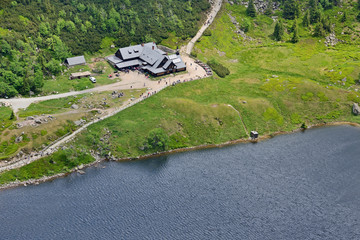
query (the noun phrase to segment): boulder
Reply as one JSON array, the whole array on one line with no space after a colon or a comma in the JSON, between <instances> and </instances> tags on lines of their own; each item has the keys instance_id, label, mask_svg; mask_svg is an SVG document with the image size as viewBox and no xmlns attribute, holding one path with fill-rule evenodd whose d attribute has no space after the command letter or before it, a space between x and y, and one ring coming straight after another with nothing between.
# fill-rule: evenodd
<instances>
[{"instance_id":1,"label":"boulder","mask_svg":"<svg viewBox=\"0 0 360 240\"><path fill-rule=\"evenodd\" d=\"M24 137L20 136L16 138L15 141L17 143L18 143L22 142L23 138Z\"/></svg>"},{"instance_id":2,"label":"boulder","mask_svg":"<svg viewBox=\"0 0 360 240\"><path fill-rule=\"evenodd\" d=\"M358 104L356 103L354 103L353 106L353 114L356 115L360 115L360 108Z\"/></svg>"},{"instance_id":3,"label":"boulder","mask_svg":"<svg viewBox=\"0 0 360 240\"><path fill-rule=\"evenodd\" d=\"M27 120L34 120L34 117L30 116L25 119Z\"/></svg>"},{"instance_id":4,"label":"boulder","mask_svg":"<svg viewBox=\"0 0 360 240\"><path fill-rule=\"evenodd\" d=\"M79 106L75 104L74 104L70 107L73 109L79 109Z\"/></svg>"},{"instance_id":5,"label":"boulder","mask_svg":"<svg viewBox=\"0 0 360 240\"><path fill-rule=\"evenodd\" d=\"M82 125L82 123L79 119L78 121L74 121L74 123L77 127L78 126Z\"/></svg>"}]
</instances>

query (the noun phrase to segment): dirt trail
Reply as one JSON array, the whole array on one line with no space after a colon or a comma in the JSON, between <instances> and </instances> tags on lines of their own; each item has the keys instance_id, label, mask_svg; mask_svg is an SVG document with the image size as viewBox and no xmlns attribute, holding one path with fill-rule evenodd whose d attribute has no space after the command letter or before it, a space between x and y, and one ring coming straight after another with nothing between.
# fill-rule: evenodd
<instances>
[{"instance_id":1,"label":"dirt trail","mask_svg":"<svg viewBox=\"0 0 360 240\"><path fill-rule=\"evenodd\" d=\"M211 25L211 24L215 18L218 12L221 8L222 2L224 0L215 0L211 11L208 15L208 17L207 19L198 32L190 41L187 45L186 48L186 54L190 55L191 52L196 42L202 35L207 28L207 27Z\"/></svg>"},{"instance_id":2,"label":"dirt trail","mask_svg":"<svg viewBox=\"0 0 360 240\"><path fill-rule=\"evenodd\" d=\"M234 107L232 105L228 104L228 106L235 110L237 112L241 122L246 133L249 138L250 136L249 132L248 130L239 111Z\"/></svg>"}]
</instances>

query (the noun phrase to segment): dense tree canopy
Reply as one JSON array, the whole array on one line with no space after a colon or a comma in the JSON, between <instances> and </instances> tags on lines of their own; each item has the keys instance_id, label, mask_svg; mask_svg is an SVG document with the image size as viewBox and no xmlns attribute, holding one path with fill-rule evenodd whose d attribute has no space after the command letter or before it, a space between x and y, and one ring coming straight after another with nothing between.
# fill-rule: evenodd
<instances>
[{"instance_id":1,"label":"dense tree canopy","mask_svg":"<svg viewBox=\"0 0 360 240\"><path fill-rule=\"evenodd\" d=\"M6 96L11 97L19 93L27 95L31 92L39 92L43 84L44 75L55 75L60 73L62 69L60 64L69 56L84 54L86 52L95 52L99 50L103 39L111 37L117 46L122 47L134 43L149 41L160 42L172 35L185 39L196 34L201 14L211 6L207 0L112 0L104 1L92 0L2 0L0 6L0 84L0 96L5 96L3 92L7 92Z\"/></svg>"}]
</instances>

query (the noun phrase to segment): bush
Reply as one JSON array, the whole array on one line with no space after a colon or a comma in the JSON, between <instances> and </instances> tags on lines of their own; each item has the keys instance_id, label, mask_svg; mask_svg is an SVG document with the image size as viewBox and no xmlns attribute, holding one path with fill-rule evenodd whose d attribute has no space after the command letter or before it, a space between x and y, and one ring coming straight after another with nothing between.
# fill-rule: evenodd
<instances>
[{"instance_id":1,"label":"bush","mask_svg":"<svg viewBox=\"0 0 360 240\"><path fill-rule=\"evenodd\" d=\"M225 76L230 74L230 73L229 69L214 60L211 60L207 62L207 63L218 76L222 78L227 77Z\"/></svg>"},{"instance_id":2,"label":"bush","mask_svg":"<svg viewBox=\"0 0 360 240\"><path fill-rule=\"evenodd\" d=\"M245 31L243 32L248 32L250 30L251 26L251 21L249 19L245 18L243 22L242 21L240 28L241 26L241 30Z\"/></svg>"},{"instance_id":3,"label":"bush","mask_svg":"<svg viewBox=\"0 0 360 240\"><path fill-rule=\"evenodd\" d=\"M157 151L164 151L166 150L168 146L169 138L165 131L161 128L157 128L150 131L145 144L145 149L151 149Z\"/></svg>"},{"instance_id":4,"label":"bush","mask_svg":"<svg viewBox=\"0 0 360 240\"><path fill-rule=\"evenodd\" d=\"M196 58L197 57L197 53L193 52L191 52L190 55L191 57Z\"/></svg>"},{"instance_id":5,"label":"bush","mask_svg":"<svg viewBox=\"0 0 360 240\"><path fill-rule=\"evenodd\" d=\"M207 28L204 32L203 35L206 36L211 36L212 35L211 31Z\"/></svg>"}]
</instances>

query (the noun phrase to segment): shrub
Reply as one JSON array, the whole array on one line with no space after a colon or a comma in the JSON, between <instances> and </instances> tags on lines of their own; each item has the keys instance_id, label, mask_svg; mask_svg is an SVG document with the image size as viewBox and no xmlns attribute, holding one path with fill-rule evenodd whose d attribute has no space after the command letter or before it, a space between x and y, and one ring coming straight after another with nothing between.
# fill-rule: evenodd
<instances>
[{"instance_id":1,"label":"shrub","mask_svg":"<svg viewBox=\"0 0 360 240\"><path fill-rule=\"evenodd\" d=\"M221 64L217 62L214 59L207 62L207 63L218 76L222 78L227 77L225 76L230 74L230 73L229 69L224 66Z\"/></svg>"},{"instance_id":2,"label":"shrub","mask_svg":"<svg viewBox=\"0 0 360 240\"><path fill-rule=\"evenodd\" d=\"M145 144L145 149L152 149L158 151L162 151L166 150L168 146L169 138L165 131L161 128L157 128L150 131Z\"/></svg>"},{"instance_id":3,"label":"shrub","mask_svg":"<svg viewBox=\"0 0 360 240\"><path fill-rule=\"evenodd\" d=\"M203 35L206 36L211 36L212 34L210 30L210 29L207 28L204 32Z\"/></svg>"},{"instance_id":4,"label":"shrub","mask_svg":"<svg viewBox=\"0 0 360 240\"><path fill-rule=\"evenodd\" d=\"M196 58L197 57L197 53L193 52L191 52L190 55L191 57Z\"/></svg>"}]
</instances>

